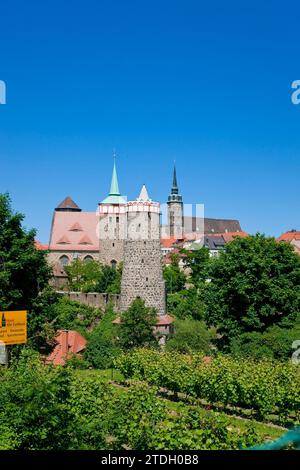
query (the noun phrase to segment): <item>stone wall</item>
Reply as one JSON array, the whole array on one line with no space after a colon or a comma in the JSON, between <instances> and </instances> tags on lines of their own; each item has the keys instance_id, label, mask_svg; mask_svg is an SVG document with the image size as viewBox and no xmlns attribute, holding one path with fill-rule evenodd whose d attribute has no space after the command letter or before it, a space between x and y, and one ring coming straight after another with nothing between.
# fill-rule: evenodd
<instances>
[{"instance_id":1,"label":"stone wall","mask_svg":"<svg viewBox=\"0 0 300 470\"><path fill-rule=\"evenodd\" d=\"M72 292L58 291L58 293L67 297L72 301L76 301L83 304L91 307L98 308L104 310L109 302L111 302L116 310L119 310L120 306L120 296L117 294L93 293Z\"/></svg>"},{"instance_id":2,"label":"stone wall","mask_svg":"<svg viewBox=\"0 0 300 470\"><path fill-rule=\"evenodd\" d=\"M131 303L138 297L142 298L145 302L146 306L153 307L157 310L157 315L166 315L165 285L162 272L161 248L159 240L127 240L125 244L123 272L121 286L121 303L120 305L121 311L127 310Z\"/></svg>"}]
</instances>

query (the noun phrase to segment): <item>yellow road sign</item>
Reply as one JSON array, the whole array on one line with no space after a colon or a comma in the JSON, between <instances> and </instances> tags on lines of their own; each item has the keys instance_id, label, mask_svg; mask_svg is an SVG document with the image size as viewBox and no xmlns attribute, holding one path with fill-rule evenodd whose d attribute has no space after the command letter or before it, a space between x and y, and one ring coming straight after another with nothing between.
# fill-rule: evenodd
<instances>
[{"instance_id":1,"label":"yellow road sign","mask_svg":"<svg viewBox=\"0 0 300 470\"><path fill-rule=\"evenodd\" d=\"M27 311L7 311L1 312L0 310L0 341L6 345L23 344L27 342Z\"/></svg>"}]
</instances>

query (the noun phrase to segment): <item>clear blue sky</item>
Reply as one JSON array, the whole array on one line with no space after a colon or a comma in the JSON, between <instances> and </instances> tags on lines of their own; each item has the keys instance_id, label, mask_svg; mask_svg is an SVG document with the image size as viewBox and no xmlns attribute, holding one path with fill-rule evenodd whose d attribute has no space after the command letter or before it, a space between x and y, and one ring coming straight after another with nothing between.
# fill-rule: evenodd
<instances>
[{"instance_id":1,"label":"clear blue sky","mask_svg":"<svg viewBox=\"0 0 300 470\"><path fill-rule=\"evenodd\" d=\"M0 192L10 191L15 209L26 214L26 226L38 228L38 237L44 242L48 241L53 208L68 194L85 210L93 210L108 192L112 167L112 149L117 149L120 190L130 198L136 197L142 183L146 183L151 197L162 202L166 200L171 182L172 164L176 160L181 191L186 203L204 203L207 217L238 218L245 230L275 235L292 228L300 228L299 201L300 107L291 104L291 82L300 78L300 4L295 1L178 1L84 0L25 1L5 0L1 2L0 53L0 79L7 83L7 104L0 107Z\"/></svg>"}]
</instances>

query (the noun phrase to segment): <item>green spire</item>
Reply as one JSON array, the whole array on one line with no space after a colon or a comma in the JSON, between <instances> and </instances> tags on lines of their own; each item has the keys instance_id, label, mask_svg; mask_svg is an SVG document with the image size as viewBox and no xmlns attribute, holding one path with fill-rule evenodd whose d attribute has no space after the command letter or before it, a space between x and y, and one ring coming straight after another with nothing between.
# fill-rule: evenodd
<instances>
[{"instance_id":1,"label":"green spire","mask_svg":"<svg viewBox=\"0 0 300 470\"><path fill-rule=\"evenodd\" d=\"M126 204L126 203L125 199L121 196L119 189L117 173L116 166L116 159L114 154L114 161L112 177L110 191L109 195L102 202L102 204Z\"/></svg>"},{"instance_id":2,"label":"green spire","mask_svg":"<svg viewBox=\"0 0 300 470\"><path fill-rule=\"evenodd\" d=\"M116 160L114 156L114 162L112 178L110 191L109 195L112 196L120 196L118 181L116 167Z\"/></svg>"}]
</instances>

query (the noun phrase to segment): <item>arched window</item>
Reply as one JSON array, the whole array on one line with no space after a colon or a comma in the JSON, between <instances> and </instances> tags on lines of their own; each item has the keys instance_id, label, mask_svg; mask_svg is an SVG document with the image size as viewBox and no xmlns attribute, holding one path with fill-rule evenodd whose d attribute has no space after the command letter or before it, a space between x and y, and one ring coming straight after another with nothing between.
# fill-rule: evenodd
<instances>
[{"instance_id":1,"label":"arched window","mask_svg":"<svg viewBox=\"0 0 300 470\"><path fill-rule=\"evenodd\" d=\"M86 263L87 262L93 261L93 257L90 255L86 255L88 256L85 256L83 261Z\"/></svg>"},{"instance_id":2,"label":"arched window","mask_svg":"<svg viewBox=\"0 0 300 470\"><path fill-rule=\"evenodd\" d=\"M115 260L111 260L111 267L115 269L117 265L117 261Z\"/></svg>"},{"instance_id":3,"label":"arched window","mask_svg":"<svg viewBox=\"0 0 300 470\"><path fill-rule=\"evenodd\" d=\"M63 267L66 266L70 263L70 261L68 257L69 256L63 255L59 258L59 261L62 267L63 265Z\"/></svg>"}]
</instances>

